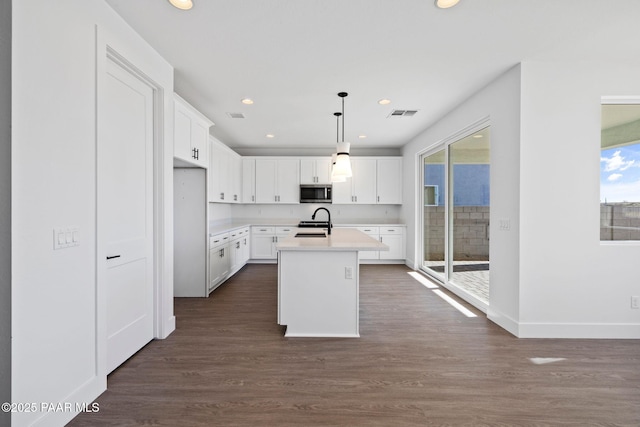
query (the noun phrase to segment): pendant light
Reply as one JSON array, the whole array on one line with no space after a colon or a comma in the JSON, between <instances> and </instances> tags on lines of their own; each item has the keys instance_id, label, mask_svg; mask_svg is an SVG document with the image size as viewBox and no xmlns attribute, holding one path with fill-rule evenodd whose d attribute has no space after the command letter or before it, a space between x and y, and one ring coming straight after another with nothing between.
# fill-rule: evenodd
<instances>
[{"instance_id":1,"label":"pendant light","mask_svg":"<svg viewBox=\"0 0 640 427\"><path fill-rule=\"evenodd\" d=\"M337 157L337 153L333 153L332 155L331 182L346 182L346 176L336 174L336 168L335 168ZM336 118L337 128L336 141L339 145L339 118L343 114L339 112L335 112L334 115Z\"/></svg>"},{"instance_id":2,"label":"pendant light","mask_svg":"<svg viewBox=\"0 0 640 427\"><path fill-rule=\"evenodd\" d=\"M349 154L350 143L344 141L344 123L345 119L344 110L344 98L349 94L345 92L341 92L337 94L342 100L342 141L337 144L336 161L332 173L332 182L340 182L333 179L340 179L337 177L342 177L347 178L352 176L352 172Z\"/></svg>"},{"instance_id":3,"label":"pendant light","mask_svg":"<svg viewBox=\"0 0 640 427\"><path fill-rule=\"evenodd\" d=\"M190 10L193 6L192 0L169 0L170 3L175 7L182 10Z\"/></svg>"}]
</instances>

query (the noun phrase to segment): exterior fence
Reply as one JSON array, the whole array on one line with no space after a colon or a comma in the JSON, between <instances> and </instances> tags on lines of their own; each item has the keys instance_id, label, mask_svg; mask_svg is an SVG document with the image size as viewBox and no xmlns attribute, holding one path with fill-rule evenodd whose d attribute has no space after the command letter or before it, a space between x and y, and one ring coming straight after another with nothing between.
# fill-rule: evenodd
<instances>
[{"instance_id":1,"label":"exterior fence","mask_svg":"<svg viewBox=\"0 0 640 427\"><path fill-rule=\"evenodd\" d=\"M640 240L640 203L600 203L600 241L636 240Z\"/></svg>"},{"instance_id":2,"label":"exterior fence","mask_svg":"<svg viewBox=\"0 0 640 427\"><path fill-rule=\"evenodd\" d=\"M485 261L489 260L489 228L490 206L455 206L453 212L453 256L455 260ZM432 261L444 261L444 239L446 230L444 206L424 206L425 228L424 232L425 252L426 259Z\"/></svg>"}]
</instances>

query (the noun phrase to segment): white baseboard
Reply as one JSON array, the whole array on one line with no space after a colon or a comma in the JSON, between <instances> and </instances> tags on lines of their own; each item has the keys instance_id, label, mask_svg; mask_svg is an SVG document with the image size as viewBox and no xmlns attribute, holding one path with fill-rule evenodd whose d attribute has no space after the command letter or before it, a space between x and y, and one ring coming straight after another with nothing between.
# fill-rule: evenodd
<instances>
[{"instance_id":1,"label":"white baseboard","mask_svg":"<svg viewBox=\"0 0 640 427\"><path fill-rule=\"evenodd\" d=\"M86 411L99 412L99 407L92 406L92 402L106 390L107 386L106 377L100 378L95 376L69 395L60 402L46 402L54 405L45 408L39 406L39 412L41 412L41 416L32 422L27 421L23 416L33 414L19 413L12 414L12 425L16 425L47 426L65 425L68 423L80 413L76 408L82 408ZM37 404L42 406L42 403Z\"/></svg>"},{"instance_id":2,"label":"white baseboard","mask_svg":"<svg viewBox=\"0 0 640 427\"><path fill-rule=\"evenodd\" d=\"M520 323L518 337L523 338L554 338L577 339L640 339L640 324L636 323L605 324L591 323Z\"/></svg>"},{"instance_id":3,"label":"white baseboard","mask_svg":"<svg viewBox=\"0 0 640 427\"><path fill-rule=\"evenodd\" d=\"M487 312L487 318L508 332L517 337L519 337L519 324L512 318L494 310L489 305Z\"/></svg>"}]
</instances>

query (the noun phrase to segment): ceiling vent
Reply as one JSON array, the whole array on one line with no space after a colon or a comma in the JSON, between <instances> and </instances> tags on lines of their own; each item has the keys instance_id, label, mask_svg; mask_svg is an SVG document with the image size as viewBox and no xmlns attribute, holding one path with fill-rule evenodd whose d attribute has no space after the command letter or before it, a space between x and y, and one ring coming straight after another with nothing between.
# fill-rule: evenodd
<instances>
[{"instance_id":1,"label":"ceiling vent","mask_svg":"<svg viewBox=\"0 0 640 427\"><path fill-rule=\"evenodd\" d=\"M234 113L226 112L227 116L233 119L244 119L245 117L243 113Z\"/></svg>"},{"instance_id":2,"label":"ceiling vent","mask_svg":"<svg viewBox=\"0 0 640 427\"><path fill-rule=\"evenodd\" d=\"M418 111L419 110L393 110L389 115L388 117L410 117L415 115Z\"/></svg>"}]
</instances>

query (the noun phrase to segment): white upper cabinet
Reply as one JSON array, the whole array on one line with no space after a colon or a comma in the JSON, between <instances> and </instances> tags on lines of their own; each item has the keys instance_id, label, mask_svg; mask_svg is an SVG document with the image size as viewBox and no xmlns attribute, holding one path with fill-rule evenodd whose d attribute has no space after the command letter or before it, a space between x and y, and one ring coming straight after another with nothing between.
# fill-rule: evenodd
<instances>
[{"instance_id":1,"label":"white upper cabinet","mask_svg":"<svg viewBox=\"0 0 640 427\"><path fill-rule=\"evenodd\" d=\"M331 157L304 157L300 159L300 184L331 184Z\"/></svg>"},{"instance_id":2,"label":"white upper cabinet","mask_svg":"<svg viewBox=\"0 0 640 427\"><path fill-rule=\"evenodd\" d=\"M255 195L256 203L284 203L295 204L299 203L299 187L300 183L299 166L300 162L298 158L281 158L259 157L255 159Z\"/></svg>"},{"instance_id":3,"label":"white upper cabinet","mask_svg":"<svg viewBox=\"0 0 640 427\"><path fill-rule=\"evenodd\" d=\"M353 176L342 183L333 183L333 204L402 204L402 157L383 157L379 158L371 157L351 157L351 163Z\"/></svg>"},{"instance_id":4,"label":"white upper cabinet","mask_svg":"<svg viewBox=\"0 0 640 427\"><path fill-rule=\"evenodd\" d=\"M379 204L402 204L402 157L389 157L387 158L377 158L377 197L376 202Z\"/></svg>"},{"instance_id":5,"label":"white upper cabinet","mask_svg":"<svg viewBox=\"0 0 640 427\"><path fill-rule=\"evenodd\" d=\"M241 192L242 188L242 161L241 156L236 153L225 145L211 137L210 140L210 149L211 155L209 173L209 201L223 203L240 203L242 200Z\"/></svg>"},{"instance_id":6,"label":"white upper cabinet","mask_svg":"<svg viewBox=\"0 0 640 427\"><path fill-rule=\"evenodd\" d=\"M177 159L176 165L183 166L195 166L205 168L209 166L208 146L209 128L214 124L195 109L178 95L174 93L174 158Z\"/></svg>"},{"instance_id":7,"label":"white upper cabinet","mask_svg":"<svg viewBox=\"0 0 640 427\"><path fill-rule=\"evenodd\" d=\"M376 204L377 197L376 186L376 158L358 158L350 157L353 176L344 182L339 182L333 183L333 193L332 195L334 204Z\"/></svg>"},{"instance_id":8,"label":"white upper cabinet","mask_svg":"<svg viewBox=\"0 0 640 427\"><path fill-rule=\"evenodd\" d=\"M242 165L242 203L256 203L256 197L255 162L255 158L250 158L244 157L241 159Z\"/></svg>"}]
</instances>

